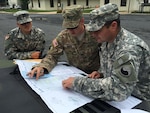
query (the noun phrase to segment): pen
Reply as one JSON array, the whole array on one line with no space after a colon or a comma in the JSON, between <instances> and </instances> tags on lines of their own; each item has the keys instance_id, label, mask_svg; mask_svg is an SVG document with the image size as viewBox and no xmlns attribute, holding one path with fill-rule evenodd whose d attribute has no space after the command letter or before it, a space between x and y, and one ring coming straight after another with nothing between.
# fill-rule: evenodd
<instances>
[{"instance_id":1,"label":"pen","mask_svg":"<svg viewBox=\"0 0 150 113\"><path fill-rule=\"evenodd\" d=\"M89 74L82 73L78 73L84 76L87 76Z\"/></svg>"},{"instance_id":2,"label":"pen","mask_svg":"<svg viewBox=\"0 0 150 113\"><path fill-rule=\"evenodd\" d=\"M68 64L63 64L63 65L67 66L71 66Z\"/></svg>"}]
</instances>

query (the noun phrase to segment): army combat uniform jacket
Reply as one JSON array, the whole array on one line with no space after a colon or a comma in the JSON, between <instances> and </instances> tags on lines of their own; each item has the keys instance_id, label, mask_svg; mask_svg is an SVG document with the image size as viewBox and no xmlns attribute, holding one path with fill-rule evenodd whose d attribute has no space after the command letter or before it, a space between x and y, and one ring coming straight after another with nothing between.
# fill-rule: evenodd
<instances>
[{"instance_id":1,"label":"army combat uniform jacket","mask_svg":"<svg viewBox=\"0 0 150 113\"><path fill-rule=\"evenodd\" d=\"M31 57L32 52L38 51L43 52L43 51L45 47L45 34L41 29L34 27L32 27L31 33L29 35L25 35L21 33L20 29L18 27L10 31L8 35L5 38L5 48L4 53L5 51L5 56L7 56L7 58L12 60L13 59L30 59Z\"/></svg>"},{"instance_id":2,"label":"army combat uniform jacket","mask_svg":"<svg viewBox=\"0 0 150 113\"><path fill-rule=\"evenodd\" d=\"M103 100L108 100L121 101L125 99L132 94L133 94L138 97L145 100L150 100L150 51L148 45L142 40L138 37L133 34L122 28L121 29L121 30L113 43L104 43L101 45L100 54L100 67L99 71L101 74L102 72L104 77L102 78L97 79L93 79L85 77L76 77L73 84L72 89L76 90L76 91L88 96L96 98L99 98Z\"/></svg>"},{"instance_id":3,"label":"army combat uniform jacket","mask_svg":"<svg viewBox=\"0 0 150 113\"><path fill-rule=\"evenodd\" d=\"M83 40L78 41L77 38L78 37L72 37L67 30L64 30L60 32L56 38L58 45L55 47L52 45L46 56L41 62L41 63L35 66L40 66L45 68L48 72L52 70L53 68L57 63L59 57L65 52L68 61L70 65L72 65L86 72L86 73L90 73L94 71L99 69L99 57L98 44L89 33L90 32L85 31L84 35L82 39Z\"/></svg>"}]
</instances>

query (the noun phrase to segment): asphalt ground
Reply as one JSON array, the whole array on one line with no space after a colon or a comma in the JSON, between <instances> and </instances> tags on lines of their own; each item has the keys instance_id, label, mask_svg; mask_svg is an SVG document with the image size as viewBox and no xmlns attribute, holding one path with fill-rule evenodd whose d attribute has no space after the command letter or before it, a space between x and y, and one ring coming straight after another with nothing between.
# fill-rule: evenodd
<instances>
[{"instance_id":1,"label":"asphalt ground","mask_svg":"<svg viewBox=\"0 0 150 113\"><path fill-rule=\"evenodd\" d=\"M38 27L44 30L44 31L46 35L46 43L45 54L49 47L51 42L63 28L62 27L62 18L61 14L31 14L31 18L33 19L33 25ZM149 46L150 48L150 15L142 14L121 14L120 19L121 17L121 23L122 27L123 27L128 30L142 38ZM8 14L2 13L0 15L0 52L1 50L0 56L0 60L5 60L6 58L4 55L4 38L7 33L16 26L16 21L15 16L14 18L12 14ZM89 21L89 16L88 14L84 14L85 19L85 23L88 23ZM66 58L67 57L63 56L59 59L62 60L66 60Z\"/></svg>"}]
</instances>

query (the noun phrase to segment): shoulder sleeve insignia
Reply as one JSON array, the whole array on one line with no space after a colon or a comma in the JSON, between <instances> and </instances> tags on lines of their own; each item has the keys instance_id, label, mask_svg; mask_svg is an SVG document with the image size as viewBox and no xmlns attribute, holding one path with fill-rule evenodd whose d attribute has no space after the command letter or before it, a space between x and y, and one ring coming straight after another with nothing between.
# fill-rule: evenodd
<instances>
[{"instance_id":1,"label":"shoulder sleeve insignia","mask_svg":"<svg viewBox=\"0 0 150 113\"><path fill-rule=\"evenodd\" d=\"M114 69L114 75L118 78L119 78L121 82L126 83L130 83L134 82L138 80L137 78L137 74L134 66L132 62L132 60L129 56L125 55L121 57L115 61L113 65Z\"/></svg>"}]
</instances>

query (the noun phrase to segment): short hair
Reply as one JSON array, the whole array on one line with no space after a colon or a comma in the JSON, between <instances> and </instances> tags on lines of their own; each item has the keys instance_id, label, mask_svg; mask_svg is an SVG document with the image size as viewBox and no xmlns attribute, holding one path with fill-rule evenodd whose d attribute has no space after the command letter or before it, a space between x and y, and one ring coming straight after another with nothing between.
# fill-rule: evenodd
<instances>
[{"instance_id":1,"label":"short hair","mask_svg":"<svg viewBox=\"0 0 150 113\"><path fill-rule=\"evenodd\" d=\"M111 24L114 20L115 21L117 22L117 26L120 27L120 17L117 18L117 19L109 21L108 21L103 25L106 26L108 28Z\"/></svg>"}]
</instances>

